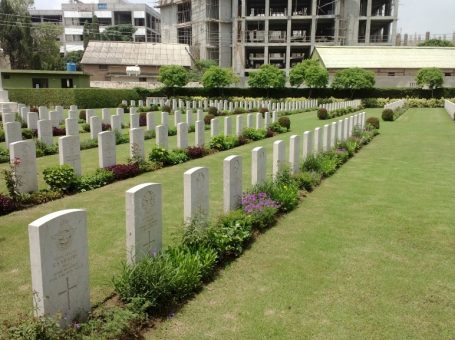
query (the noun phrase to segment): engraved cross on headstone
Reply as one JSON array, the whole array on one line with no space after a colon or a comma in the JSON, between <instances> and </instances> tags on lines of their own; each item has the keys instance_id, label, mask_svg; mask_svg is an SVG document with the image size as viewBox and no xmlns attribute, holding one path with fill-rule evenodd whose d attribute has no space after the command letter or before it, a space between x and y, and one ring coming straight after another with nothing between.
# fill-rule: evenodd
<instances>
[{"instance_id":1,"label":"engraved cross on headstone","mask_svg":"<svg viewBox=\"0 0 455 340\"><path fill-rule=\"evenodd\" d=\"M60 296L66 293L67 297L68 310L72 309L71 308L70 301L70 290L76 288L77 286L77 284L72 286L69 285L69 279L67 276L66 281L66 290L63 291L58 293L59 297Z\"/></svg>"}]
</instances>

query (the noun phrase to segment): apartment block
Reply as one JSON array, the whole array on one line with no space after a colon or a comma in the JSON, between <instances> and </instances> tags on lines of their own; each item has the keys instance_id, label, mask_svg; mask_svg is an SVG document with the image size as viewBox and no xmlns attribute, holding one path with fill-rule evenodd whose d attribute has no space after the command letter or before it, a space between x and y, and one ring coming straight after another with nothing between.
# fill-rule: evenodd
<instances>
[{"instance_id":1,"label":"apartment block","mask_svg":"<svg viewBox=\"0 0 455 340\"><path fill-rule=\"evenodd\" d=\"M93 15L97 16L101 33L109 26L121 24L132 24L136 29L134 36L134 42L161 42L160 29L160 14L153 8L146 4L142 4L130 3L124 0L114 0L88 1L71 0L70 3L63 3L60 10L29 10L32 17L32 22L38 24L42 22L52 22L64 26L64 32L61 38L62 52L64 53L83 49L83 27L85 22L91 23Z\"/></svg>"},{"instance_id":2,"label":"apartment block","mask_svg":"<svg viewBox=\"0 0 455 340\"><path fill-rule=\"evenodd\" d=\"M395 44L398 8L398 0L160 0L162 23L162 42L189 43L193 59L211 59L217 61L220 66L227 67L232 66L238 75L245 76L265 63L273 64L289 73L290 68L304 59L309 58L316 45L336 46L351 45L376 45L391 46Z\"/></svg>"}]
</instances>

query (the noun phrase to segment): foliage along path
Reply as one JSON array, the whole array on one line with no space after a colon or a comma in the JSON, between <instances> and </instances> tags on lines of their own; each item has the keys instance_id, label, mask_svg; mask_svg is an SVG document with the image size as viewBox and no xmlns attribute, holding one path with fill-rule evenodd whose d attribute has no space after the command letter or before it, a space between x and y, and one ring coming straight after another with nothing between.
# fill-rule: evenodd
<instances>
[{"instance_id":1,"label":"foliage along path","mask_svg":"<svg viewBox=\"0 0 455 340\"><path fill-rule=\"evenodd\" d=\"M397 121L392 123L381 123L381 135L303 201L298 209L281 220L279 224L260 237L244 255L221 272L220 276L177 313L145 334L147 338L214 339L290 338L453 338L455 334L455 214L453 199L455 195L455 125L442 109L411 109Z\"/></svg>"}]
</instances>

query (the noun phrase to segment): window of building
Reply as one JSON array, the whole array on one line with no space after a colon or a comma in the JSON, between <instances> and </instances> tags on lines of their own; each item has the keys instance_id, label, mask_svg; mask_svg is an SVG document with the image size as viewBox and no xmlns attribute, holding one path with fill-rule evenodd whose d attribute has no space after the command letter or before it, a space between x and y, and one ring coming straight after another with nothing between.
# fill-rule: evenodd
<instances>
[{"instance_id":1,"label":"window of building","mask_svg":"<svg viewBox=\"0 0 455 340\"><path fill-rule=\"evenodd\" d=\"M137 26L145 26L145 19L143 18L135 18L134 21L134 25Z\"/></svg>"},{"instance_id":2,"label":"window of building","mask_svg":"<svg viewBox=\"0 0 455 340\"><path fill-rule=\"evenodd\" d=\"M35 88L48 88L48 79L46 78L32 78L32 87Z\"/></svg>"},{"instance_id":3,"label":"window of building","mask_svg":"<svg viewBox=\"0 0 455 340\"><path fill-rule=\"evenodd\" d=\"M108 26L112 25L112 19L110 18L98 18L98 22L100 26Z\"/></svg>"},{"instance_id":4,"label":"window of building","mask_svg":"<svg viewBox=\"0 0 455 340\"><path fill-rule=\"evenodd\" d=\"M191 2L187 2L179 4L178 3L177 12L177 17L178 23L183 23L191 21Z\"/></svg>"},{"instance_id":5,"label":"window of building","mask_svg":"<svg viewBox=\"0 0 455 340\"><path fill-rule=\"evenodd\" d=\"M64 78L62 79L61 80L61 87L64 88L72 88L74 87L73 83L73 79L69 78Z\"/></svg>"},{"instance_id":6,"label":"window of building","mask_svg":"<svg viewBox=\"0 0 455 340\"><path fill-rule=\"evenodd\" d=\"M99 65L99 70L106 70L104 71L108 70L108 65L101 65L103 64Z\"/></svg>"},{"instance_id":7,"label":"window of building","mask_svg":"<svg viewBox=\"0 0 455 340\"><path fill-rule=\"evenodd\" d=\"M5 79L10 79L10 75L5 73L3 75L4 80Z\"/></svg>"},{"instance_id":8,"label":"window of building","mask_svg":"<svg viewBox=\"0 0 455 340\"><path fill-rule=\"evenodd\" d=\"M396 75L395 72L388 72L388 76L395 76Z\"/></svg>"},{"instance_id":9,"label":"window of building","mask_svg":"<svg viewBox=\"0 0 455 340\"><path fill-rule=\"evenodd\" d=\"M147 82L147 78L145 77L140 77L139 80L139 82Z\"/></svg>"},{"instance_id":10,"label":"window of building","mask_svg":"<svg viewBox=\"0 0 455 340\"><path fill-rule=\"evenodd\" d=\"M186 44L191 45L192 39L192 28L190 27L184 27L182 28L178 28L177 32L178 36L178 42L181 44Z\"/></svg>"},{"instance_id":11,"label":"window of building","mask_svg":"<svg viewBox=\"0 0 455 340\"><path fill-rule=\"evenodd\" d=\"M452 75L452 73L448 72L446 72L445 75L445 77L451 77Z\"/></svg>"},{"instance_id":12,"label":"window of building","mask_svg":"<svg viewBox=\"0 0 455 340\"><path fill-rule=\"evenodd\" d=\"M136 35L134 39L136 43L137 42L145 42L146 40L146 39L145 35Z\"/></svg>"}]
</instances>

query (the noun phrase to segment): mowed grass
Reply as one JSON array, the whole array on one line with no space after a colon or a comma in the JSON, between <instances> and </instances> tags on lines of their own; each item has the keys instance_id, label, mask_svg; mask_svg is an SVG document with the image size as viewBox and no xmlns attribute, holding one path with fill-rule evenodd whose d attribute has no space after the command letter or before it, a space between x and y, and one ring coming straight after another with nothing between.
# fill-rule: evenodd
<instances>
[{"instance_id":1,"label":"mowed grass","mask_svg":"<svg viewBox=\"0 0 455 340\"><path fill-rule=\"evenodd\" d=\"M455 153L455 126L443 109L412 109L394 123L381 123L381 134L338 172L304 200L298 209L280 220L278 225L260 237L244 255L221 272L218 278L173 316L148 332L145 337L152 339L296 339L307 338L332 339L454 339L455 335L455 214L453 199L455 195Z\"/></svg>"},{"instance_id":2,"label":"mowed grass","mask_svg":"<svg viewBox=\"0 0 455 340\"><path fill-rule=\"evenodd\" d=\"M288 150L289 135L301 134L305 131L328 122L317 121L315 111L291 116L292 132L223 152L180 165L145 174L125 181L118 182L96 190L71 196L26 210L16 212L0 218L0 300L2 304L0 311L0 320L15 318L19 313L31 311L32 299L27 225L36 219L49 213L64 209L77 208L88 209L88 236L90 263L90 280L92 303L94 304L101 301L112 292L111 277L119 272L126 254L125 245L125 191L138 184L149 182L161 183L163 188L164 245L170 245L180 241L183 217L183 173L194 166L205 166L209 168L210 176L210 207L212 216L216 216L222 213L223 187L222 177L223 159L230 155L243 155L244 177L244 188L248 188L250 183L250 151L257 146L266 146L269 173L271 172L272 150L273 141L279 139L286 141ZM82 151L83 172L94 171L98 166L97 149ZM39 173L46 167L59 164L57 156L38 158ZM128 145L122 145L117 148L119 161L128 154ZM150 151L155 141L146 141L146 150Z\"/></svg>"}]
</instances>

